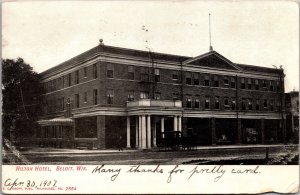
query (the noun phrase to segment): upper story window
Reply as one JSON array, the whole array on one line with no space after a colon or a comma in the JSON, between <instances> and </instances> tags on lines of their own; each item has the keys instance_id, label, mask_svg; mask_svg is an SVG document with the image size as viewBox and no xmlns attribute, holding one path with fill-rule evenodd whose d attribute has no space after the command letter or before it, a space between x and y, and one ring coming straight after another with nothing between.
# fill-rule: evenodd
<instances>
[{"instance_id":1,"label":"upper story window","mask_svg":"<svg viewBox=\"0 0 300 195\"><path fill-rule=\"evenodd\" d=\"M107 68L106 66L107 69L106 72L107 70L106 74L107 78L114 78L114 66L111 64L107 64Z\"/></svg>"},{"instance_id":2,"label":"upper story window","mask_svg":"<svg viewBox=\"0 0 300 195\"><path fill-rule=\"evenodd\" d=\"M266 88L267 86L266 80L261 81L263 82L263 88Z\"/></svg>"},{"instance_id":3,"label":"upper story window","mask_svg":"<svg viewBox=\"0 0 300 195\"><path fill-rule=\"evenodd\" d=\"M69 73L68 76L68 86L71 86L71 73Z\"/></svg>"},{"instance_id":4,"label":"upper story window","mask_svg":"<svg viewBox=\"0 0 300 195\"><path fill-rule=\"evenodd\" d=\"M276 81L276 85L277 91L280 91L281 86L280 88L280 82L278 81Z\"/></svg>"},{"instance_id":5,"label":"upper story window","mask_svg":"<svg viewBox=\"0 0 300 195\"><path fill-rule=\"evenodd\" d=\"M242 110L246 110L246 99L244 97L242 100Z\"/></svg>"},{"instance_id":6,"label":"upper story window","mask_svg":"<svg viewBox=\"0 0 300 195\"><path fill-rule=\"evenodd\" d=\"M259 80L257 79L255 79L255 90L259 90Z\"/></svg>"},{"instance_id":7,"label":"upper story window","mask_svg":"<svg viewBox=\"0 0 300 195\"><path fill-rule=\"evenodd\" d=\"M99 90L95 89L93 91L93 104L96 105L98 104L98 91Z\"/></svg>"},{"instance_id":8,"label":"upper story window","mask_svg":"<svg viewBox=\"0 0 300 195\"><path fill-rule=\"evenodd\" d=\"M62 88L66 87L65 86L65 76L62 76Z\"/></svg>"},{"instance_id":9,"label":"upper story window","mask_svg":"<svg viewBox=\"0 0 300 195\"><path fill-rule=\"evenodd\" d=\"M252 110L252 99L248 99L248 110Z\"/></svg>"},{"instance_id":10,"label":"upper story window","mask_svg":"<svg viewBox=\"0 0 300 195\"><path fill-rule=\"evenodd\" d=\"M155 100L160 100L161 98L161 93L159 92L155 92L154 97Z\"/></svg>"},{"instance_id":11,"label":"upper story window","mask_svg":"<svg viewBox=\"0 0 300 195\"><path fill-rule=\"evenodd\" d=\"M268 101L265 99L263 105L265 110L268 106Z\"/></svg>"},{"instance_id":12,"label":"upper story window","mask_svg":"<svg viewBox=\"0 0 300 195\"><path fill-rule=\"evenodd\" d=\"M191 108L192 106L192 100L190 95L187 95L186 100L186 106L187 108Z\"/></svg>"},{"instance_id":13,"label":"upper story window","mask_svg":"<svg viewBox=\"0 0 300 195\"><path fill-rule=\"evenodd\" d=\"M199 77L199 73L195 73L193 74L194 78L194 85L199 85L200 84Z\"/></svg>"},{"instance_id":14,"label":"upper story window","mask_svg":"<svg viewBox=\"0 0 300 195\"><path fill-rule=\"evenodd\" d=\"M274 111L274 101L272 100L270 100L270 111Z\"/></svg>"},{"instance_id":15,"label":"upper story window","mask_svg":"<svg viewBox=\"0 0 300 195\"><path fill-rule=\"evenodd\" d=\"M114 93L113 90L107 90L106 97L107 95L107 104L113 104L114 97Z\"/></svg>"},{"instance_id":16,"label":"upper story window","mask_svg":"<svg viewBox=\"0 0 300 195\"><path fill-rule=\"evenodd\" d=\"M233 77L231 77L230 80L230 86L231 88L235 88L236 86L235 78Z\"/></svg>"},{"instance_id":17,"label":"upper story window","mask_svg":"<svg viewBox=\"0 0 300 195\"><path fill-rule=\"evenodd\" d=\"M79 108L79 94L75 94L75 107L78 108Z\"/></svg>"},{"instance_id":18,"label":"upper story window","mask_svg":"<svg viewBox=\"0 0 300 195\"><path fill-rule=\"evenodd\" d=\"M270 81L270 91L273 91L274 89L273 83L274 85L273 81Z\"/></svg>"},{"instance_id":19,"label":"upper story window","mask_svg":"<svg viewBox=\"0 0 300 195\"><path fill-rule=\"evenodd\" d=\"M245 78L241 78L241 89L245 89Z\"/></svg>"},{"instance_id":20,"label":"upper story window","mask_svg":"<svg viewBox=\"0 0 300 195\"><path fill-rule=\"evenodd\" d=\"M248 81L248 89L251 90L252 88L252 79L249 78Z\"/></svg>"},{"instance_id":21,"label":"upper story window","mask_svg":"<svg viewBox=\"0 0 300 195\"><path fill-rule=\"evenodd\" d=\"M155 82L160 82L160 69L155 69Z\"/></svg>"},{"instance_id":22,"label":"upper story window","mask_svg":"<svg viewBox=\"0 0 300 195\"><path fill-rule=\"evenodd\" d=\"M224 84L224 87L227 87L228 89L229 85L229 81L228 77L224 77L224 82L223 80Z\"/></svg>"},{"instance_id":23,"label":"upper story window","mask_svg":"<svg viewBox=\"0 0 300 195\"><path fill-rule=\"evenodd\" d=\"M141 81L149 81L149 69L146 67L141 67L141 71L140 75L141 77Z\"/></svg>"},{"instance_id":24,"label":"upper story window","mask_svg":"<svg viewBox=\"0 0 300 195\"><path fill-rule=\"evenodd\" d=\"M226 97L224 99L224 107L225 109L229 109L230 108L229 103L229 99L230 98Z\"/></svg>"},{"instance_id":25,"label":"upper story window","mask_svg":"<svg viewBox=\"0 0 300 195\"><path fill-rule=\"evenodd\" d=\"M260 100L257 99L256 102L256 110L260 110Z\"/></svg>"},{"instance_id":26,"label":"upper story window","mask_svg":"<svg viewBox=\"0 0 300 195\"><path fill-rule=\"evenodd\" d=\"M234 110L236 109L236 100L237 99L233 98L231 100L231 109Z\"/></svg>"},{"instance_id":27,"label":"upper story window","mask_svg":"<svg viewBox=\"0 0 300 195\"><path fill-rule=\"evenodd\" d=\"M210 86L210 80L209 75L205 75L204 82L204 86Z\"/></svg>"},{"instance_id":28,"label":"upper story window","mask_svg":"<svg viewBox=\"0 0 300 195\"><path fill-rule=\"evenodd\" d=\"M191 85L192 83L191 72L186 72L186 83L187 85Z\"/></svg>"},{"instance_id":29,"label":"upper story window","mask_svg":"<svg viewBox=\"0 0 300 195\"><path fill-rule=\"evenodd\" d=\"M173 100L179 100L179 94L177 93L173 93Z\"/></svg>"},{"instance_id":30,"label":"upper story window","mask_svg":"<svg viewBox=\"0 0 300 195\"><path fill-rule=\"evenodd\" d=\"M214 76L214 87L219 87L219 77L218 76Z\"/></svg>"},{"instance_id":31,"label":"upper story window","mask_svg":"<svg viewBox=\"0 0 300 195\"><path fill-rule=\"evenodd\" d=\"M219 97L215 97L215 109L220 109L220 106Z\"/></svg>"},{"instance_id":32,"label":"upper story window","mask_svg":"<svg viewBox=\"0 0 300 195\"><path fill-rule=\"evenodd\" d=\"M174 80L178 80L179 75L178 77L178 71L177 70L173 70L172 75L172 79Z\"/></svg>"},{"instance_id":33,"label":"upper story window","mask_svg":"<svg viewBox=\"0 0 300 195\"><path fill-rule=\"evenodd\" d=\"M134 71L134 67L132 66L128 66L128 79L130 80L134 80L135 79L134 76L135 78Z\"/></svg>"},{"instance_id":34,"label":"upper story window","mask_svg":"<svg viewBox=\"0 0 300 195\"><path fill-rule=\"evenodd\" d=\"M205 109L209 109L210 107L210 97L209 96L205 96Z\"/></svg>"},{"instance_id":35,"label":"upper story window","mask_svg":"<svg viewBox=\"0 0 300 195\"><path fill-rule=\"evenodd\" d=\"M130 101L134 101L134 91L128 91L128 93L127 100Z\"/></svg>"},{"instance_id":36,"label":"upper story window","mask_svg":"<svg viewBox=\"0 0 300 195\"><path fill-rule=\"evenodd\" d=\"M88 102L87 101L87 92L84 92L84 103Z\"/></svg>"},{"instance_id":37,"label":"upper story window","mask_svg":"<svg viewBox=\"0 0 300 195\"><path fill-rule=\"evenodd\" d=\"M94 79L98 78L98 75L97 64L93 64L93 77Z\"/></svg>"},{"instance_id":38,"label":"upper story window","mask_svg":"<svg viewBox=\"0 0 300 195\"><path fill-rule=\"evenodd\" d=\"M149 99L149 92L145 91L141 91L143 92L140 92L140 99Z\"/></svg>"},{"instance_id":39,"label":"upper story window","mask_svg":"<svg viewBox=\"0 0 300 195\"><path fill-rule=\"evenodd\" d=\"M64 97L63 97L59 99L59 106L61 111L65 110L64 109Z\"/></svg>"},{"instance_id":40,"label":"upper story window","mask_svg":"<svg viewBox=\"0 0 300 195\"><path fill-rule=\"evenodd\" d=\"M79 82L79 70L76 70L75 73L75 84L78 84Z\"/></svg>"},{"instance_id":41,"label":"upper story window","mask_svg":"<svg viewBox=\"0 0 300 195\"><path fill-rule=\"evenodd\" d=\"M200 97L199 96L195 96L195 99L194 104L195 108L200 108Z\"/></svg>"},{"instance_id":42,"label":"upper story window","mask_svg":"<svg viewBox=\"0 0 300 195\"><path fill-rule=\"evenodd\" d=\"M87 75L87 67L84 67L83 70L83 75L86 79Z\"/></svg>"}]
</instances>

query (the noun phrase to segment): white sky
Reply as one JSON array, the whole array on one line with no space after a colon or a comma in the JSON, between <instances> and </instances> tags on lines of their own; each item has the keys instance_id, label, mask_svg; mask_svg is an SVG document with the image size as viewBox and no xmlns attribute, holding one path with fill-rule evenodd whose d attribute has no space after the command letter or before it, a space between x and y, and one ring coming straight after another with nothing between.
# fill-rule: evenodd
<instances>
[{"instance_id":1,"label":"white sky","mask_svg":"<svg viewBox=\"0 0 300 195\"><path fill-rule=\"evenodd\" d=\"M286 91L299 90L299 19L298 6L297 2L279 1L157 1L115 1L111 2L105 1L28 1L24 2L9 2L3 3L2 34L2 58L14 58L21 57L28 63L33 66L35 71L41 72L98 45L98 39L103 38L106 45L145 50L148 45L153 51L158 52L189 56L193 57L209 51L208 14L211 13L212 31L212 45L215 50L233 62L245 64L269 67L283 65L286 76ZM142 30L143 25L148 31Z\"/></svg>"}]
</instances>

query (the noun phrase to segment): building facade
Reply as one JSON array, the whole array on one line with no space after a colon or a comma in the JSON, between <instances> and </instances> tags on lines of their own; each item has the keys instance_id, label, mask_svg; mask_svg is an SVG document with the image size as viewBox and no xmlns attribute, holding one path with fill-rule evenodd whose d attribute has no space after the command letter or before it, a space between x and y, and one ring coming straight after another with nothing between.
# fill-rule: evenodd
<instances>
[{"instance_id":1,"label":"building facade","mask_svg":"<svg viewBox=\"0 0 300 195\"><path fill-rule=\"evenodd\" d=\"M286 111L287 117L286 115L287 133L287 137L290 142L295 143L299 143L299 92L297 91L291 91L291 92L285 94L286 100Z\"/></svg>"},{"instance_id":2,"label":"building facade","mask_svg":"<svg viewBox=\"0 0 300 195\"><path fill-rule=\"evenodd\" d=\"M192 137L196 145L273 143L285 141L284 87L284 77L283 70L233 63L214 50L196 57L181 56L115 47L104 45L101 40L99 45L67 61L41 73L46 92L43 96L44 114L38 122L40 126L35 135L37 144L42 147L65 147L112 148L120 145L124 147L145 149L160 146L162 139L167 138L177 132L181 137Z\"/></svg>"}]
</instances>

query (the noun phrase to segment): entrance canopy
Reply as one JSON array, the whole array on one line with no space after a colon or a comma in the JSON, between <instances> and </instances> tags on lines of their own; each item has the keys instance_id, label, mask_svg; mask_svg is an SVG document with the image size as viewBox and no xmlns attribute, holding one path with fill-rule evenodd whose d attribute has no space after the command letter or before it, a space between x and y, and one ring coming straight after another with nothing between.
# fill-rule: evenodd
<instances>
[{"instance_id":1,"label":"entrance canopy","mask_svg":"<svg viewBox=\"0 0 300 195\"><path fill-rule=\"evenodd\" d=\"M40 120L39 119L38 124L43 126L52 125L59 125L72 126L74 124L74 120L70 118L55 118L51 119L45 120Z\"/></svg>"}]
</instances>

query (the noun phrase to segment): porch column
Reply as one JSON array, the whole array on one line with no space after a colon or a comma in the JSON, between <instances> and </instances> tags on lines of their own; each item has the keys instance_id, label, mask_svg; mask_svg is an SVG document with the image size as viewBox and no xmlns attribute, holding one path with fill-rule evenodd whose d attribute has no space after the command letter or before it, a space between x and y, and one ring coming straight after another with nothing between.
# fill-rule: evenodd
<instances>
[{"instance_id":1,"label":"porch column","mask_svg":"<svg viewBox=\"0 0 300 195\"><path fill-rule=\"evenodd\" d=\"M130 145L130 116L127 116L127 148L128 148L132 147Z\"/></svg>"},{"instance_id":2,"label":"porch column","mask_svg":"<svg viewBox=\"0 0 300 195\"><path fill-rule=\"evenodd\" d=\"M135 118L136 125L135 128L136 132L135 130L135 136L136 140L135 143L135 147L138 148L139 144L139 118L137 115Z\"/></svg>"},{"instance_id":3,"label":"porch column","mask_svg":"<svg viewBox=\"0 0 300 195\"><path fill-rule=\"evenodd\" d=\"M162 138L164 138L164 120L165 120L163 116L161 119L161 128Z\"/></svg>"},{"instance_id":4,"label":"porch column","mask_svg":"<svg viewBox=\"0 0 300 195\"><path fill-rule=\"evenodd\" d=\"M139 116L139 134L138 132L139 138L138 142L139 144L138 143L140 149L142 146L142 116Z\"/></svg>"},{"instance_id":5,"label":"porch column","mask_svg":"<svg viewBox=\"0 0 300 195\"><path fill-rule=\"evenodd\" d=\"M178 131L180 131L182 133L182 117L180 116L178 116ZM179 135L180 137L181 135L181 134Z\"/></svg>"},{"instance_id":6,"label":"porch column","mask_svg":"<svg viewBox=\"0 0 300 195\"><path fill-rule=\"evenodd\" d=\"M151 116L149 115L147 115L147 148L151 148Z\"/></svg>"},{"instance_id":7,"label":"porch column","mask_svg":"<svg viewBox=\"0 0 300 195\"><path fill-rule=\"evenodd\" d=\"M260 121L261 125L261 143L264 144L265 140L265 130L264 119L261 119L261 123Z\"/></svg>"},{"instance_id":8,"label":"porch column","mask_svg":"<svg viewBox=\"0 0 300 195\"><path fill-rule=\"evenodd\" d=\"M142 137L142 144L141 142L142 149L146 149L147 145L146 142L147 144L146 133L146 116L144 115L142 115L142 123L141 121L142 129L141 127L142 131L141 135Z\"/></svg>"},{"instance_id":9,"label":"porch column","mask_svg":"<svg viewBox=\"0 0 300 195\"><path fill-rule=\"evenodd\" d=\"M178 120L176 115L175 117L174 115L174 126L173 130L176 131L178 130L178 121L176 120Z\"/></svg>"},{"instance_id":10,"label":"porch column","mask_svg":"<svg viewBox=\"0 0 300 195\"><path fill-rule=\"evenodd\" d=\"M216 133L215 122L215 118L211 118L211 139L212 145L216 145Z\"/></svg>"},{"instance_id":11,"label":"porch column","mask_svg":"<svg viewBox=\"0 0 300 195\"><path fill-rule=\"evenodd\" d=\"M154 126L153 131L152 133L153 137L153 147L156 147L156 118L154 118L154 124L153 122Z\"/></svg>"}]
</instances>

